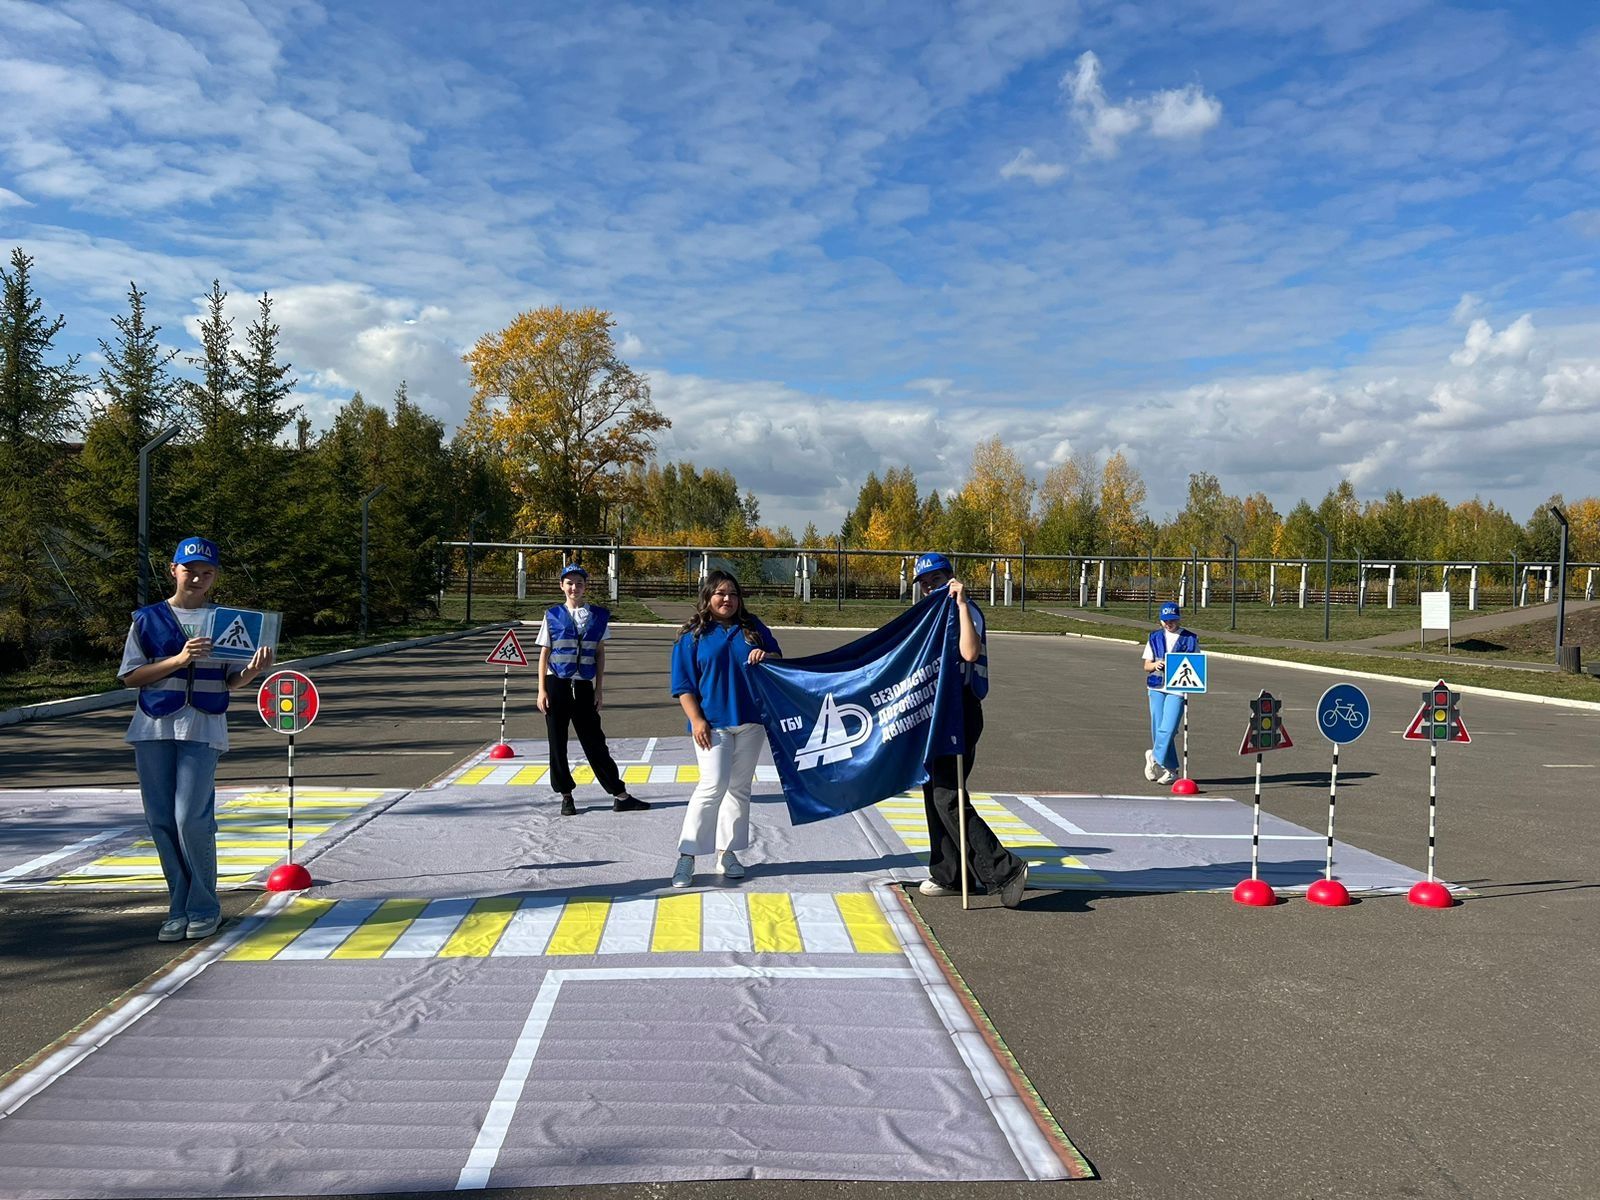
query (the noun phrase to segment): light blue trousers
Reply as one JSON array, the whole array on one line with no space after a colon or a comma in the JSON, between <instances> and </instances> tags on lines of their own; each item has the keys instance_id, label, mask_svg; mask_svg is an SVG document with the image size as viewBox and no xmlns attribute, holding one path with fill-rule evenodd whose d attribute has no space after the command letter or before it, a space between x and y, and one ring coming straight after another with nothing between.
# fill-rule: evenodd
<instances>
[{"instance_id":1,"label":"light blue trousers","mask_svg":"<svg viewBox=\"0 0 1600 1200\"><path fill-rule=\"evenodd\" d=\"M215 792L214 781L219 752L206 743L176 740L153 740L133 742L145 816L169 890L169 919L186 918L191 921L208 921L218 916Z\"/></svg>"},{"instance_id":2,"label":"light blue trousers","mask_svg":"<svg viewBox=\"0 0 1600 1200\"><path fill-rule=\"evenodd\" d=\"M1180 769L1179 749L1175 738L1181 722L1186 697L1180 694L1170 694L1154 689L1149 689L1148 693L1150 712L1152 749L1156 762L1167 769L1176 772Z\"/></svg>"}]
</instances>

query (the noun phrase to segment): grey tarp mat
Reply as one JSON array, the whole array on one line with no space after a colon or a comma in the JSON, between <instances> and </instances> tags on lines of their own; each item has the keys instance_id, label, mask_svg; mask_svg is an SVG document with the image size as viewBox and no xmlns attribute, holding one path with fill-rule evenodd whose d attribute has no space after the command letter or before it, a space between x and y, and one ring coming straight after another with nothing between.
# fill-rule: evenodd
<instances>
[{"instance_id":1,"label":"grey tarp mat","mask_svg":"<svg viewBox=\"0 0 1600 1200\"><path fill-rule=\"evenodd\" d=\"M632 788L659 808L618 815L607 804L561 819L546 788L455 783L407 794L309 863L319 886L274 919L255 919L209 951L222 957L57 1078L49 1061L0 1101L0 1194L21 1196L324 1193L719 1178L1024 1179L1087 1174L1088 1168L1001 1061L897 899L868 885L913 874L915 855L891 848L865 815L793 829L774 785L758 785L749 878L737 888L708 873L687 893L665 887L690 783ZM652 749L656 765L692 759L681 742ZM272 930L307 914L280 938Z\"/></svg>"},{"instance_id":2,"label":"grey tarp mat","mask_svg":"<svg viewBox=\"0 0 1600 1200\"><path fill-rule=\"evenodd\" d=\"M0 791L0 889L166 890L136 789L62 789ZM285 788L226 787L217 789L219 889L226 890L253 886L285 856L287 796ZM313 857L402 792L375 788L328 788L303 784L297 791L295 831L298 857Z\"/></svg>"}]
</instances>

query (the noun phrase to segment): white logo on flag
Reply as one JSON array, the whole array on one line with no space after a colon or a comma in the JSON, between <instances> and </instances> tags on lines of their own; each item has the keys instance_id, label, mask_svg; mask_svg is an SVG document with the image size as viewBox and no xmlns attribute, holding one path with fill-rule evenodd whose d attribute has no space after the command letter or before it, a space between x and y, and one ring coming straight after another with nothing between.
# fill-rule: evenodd
<instances>
[{"instance_id":1,"label":"white logo on flag","mask_svg":"<svg viewBox=\"0 0 1600 1200\"><path fill-rule=\"evenodd\" d=\"M825 698L817 721L806 744L795 755L797 770L808 770L821 764L841 761L852 757L853 748L867 740L873 730L873 718L868 710L856 704L837 704L831 692ZM847 728L846 718L853 718L860 723L853 732Z\"/></svg>"},{"instance_id":2,"label":"white logo on flag","mask_svg":"<svg viewBox=\"0 0 1600 1200\"><path fill-rule=\"evenodd\" d=\"M237 615L221 636L215 640L214 644L216 648L246 651L254 651L256 647L242 618Z\"/></svg>"}]
</instances>

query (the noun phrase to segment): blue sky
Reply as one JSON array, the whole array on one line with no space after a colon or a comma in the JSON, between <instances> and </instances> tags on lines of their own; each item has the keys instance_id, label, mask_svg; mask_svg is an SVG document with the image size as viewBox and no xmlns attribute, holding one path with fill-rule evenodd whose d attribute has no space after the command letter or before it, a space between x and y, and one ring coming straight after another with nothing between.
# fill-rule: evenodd
<instances>
[{"instance_id":1,"label":"blue sky","mask_svg":"<svg viewBox=\"0 0 1600 1200\"><path fill-rule=\"evenodd\" d=\"M1264 490L1283 508L1350 475L1365 498L1391 487L1497 500L1522 518L1549 493L1600 493L1600 12L1592 3L1442 3L1425 0L1168 0L1162 3L533 4L0 2L0 240L31 252L47 305L69 316L67 346L90 355L134 279L175 345L189 349L200 296L215 275L232 292L241 331L258 291L270 289L308 412L321 419L354 390L385 400L399 381L453 427L469 397L460 354L479 335L542 303L610 309L628 360L651 375L656 403L674 422L661 454L734 470L773 522L834 528L868 471L909 463L926 486L959 487L976 439L1000 435L1037 477L1071 454L1125 452L1146 478L1155 516L1180 507L1189 471L1210 470L1234 493Z\"/></svg>"}]
</instances>

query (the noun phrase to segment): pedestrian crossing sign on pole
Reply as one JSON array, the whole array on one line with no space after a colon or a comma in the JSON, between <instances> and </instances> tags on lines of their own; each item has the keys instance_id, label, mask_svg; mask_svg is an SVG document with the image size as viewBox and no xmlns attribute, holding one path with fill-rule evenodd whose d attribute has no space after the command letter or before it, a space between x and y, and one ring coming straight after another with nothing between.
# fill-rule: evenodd
<instances>
[{"instance_id":1,"label":"pedestrian crossing sign on pole","mask_svg":"<svg viewBox=\"0 0 1600 1200\"><path fill-rule=\"evenodd\" d=\"M1165 656L1166 670L1163 691L1176 694L1204 694L1207 689L1206 655L1202 652L1169 653Z\"/></svg>"},{"instance_id":2,"label":"pedestrian crossing sign on pole","mask_svg":"<svg viewBox=\"0 0 1600 1200\"><path fill-rule=\"evenodd\" d=\"M524 667L528 666L528 660L513 629L508 629L485 660L487 664L504 666L508 668L513 665Z\"/></svg>"},{"instance_id":3,"label":"pedestrian crossing sign on pole","mask_svg":"<svg viewBox=\"0 0 1600 1200\"><path fill-rule=\"evenodd\" d=\"M263 645L276 650L282 616L276 612L249 610L219 606L211 610L211 658L248 662Z\"/></svg>"}]
</instances>

